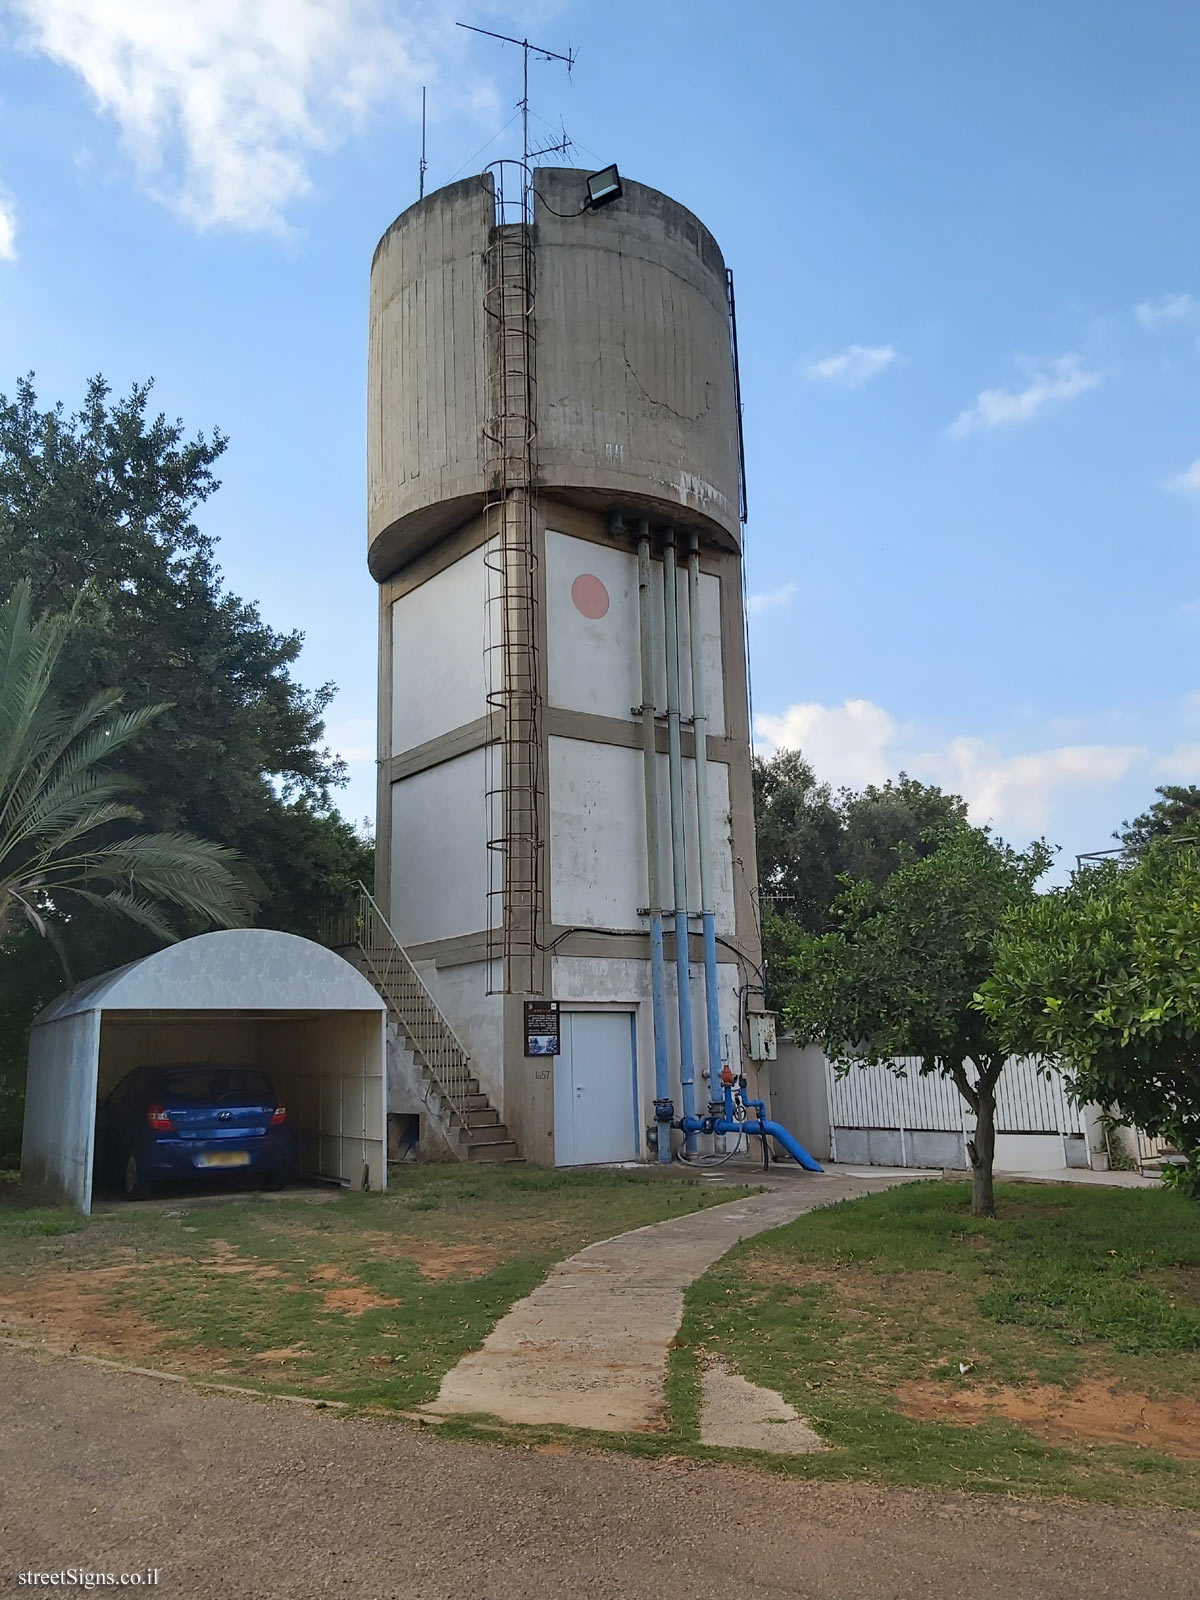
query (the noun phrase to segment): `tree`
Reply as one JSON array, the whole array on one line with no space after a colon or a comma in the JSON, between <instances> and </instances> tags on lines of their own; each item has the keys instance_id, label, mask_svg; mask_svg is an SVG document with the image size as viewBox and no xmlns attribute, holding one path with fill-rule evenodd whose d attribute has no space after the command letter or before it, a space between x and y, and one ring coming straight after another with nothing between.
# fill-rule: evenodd
<instances>
[{"instance_id":1,"label":"tree","mask_svg":"<svg viewBox=\"0 0 1200 1600\"><path fill-rule=\"evenodd\" d=\"M1154 841L1168 837L1200 839L1200 786L1163 785L1157 788L1158 799L1141 815L1122 824L1122 830L1115 835L1132 852L1143 854Z\"/></svg>"},{"instance_id":2,"label":"tree","mask_svg":"<svg viewBox=\"0 0 1200 1600\"><path fill-rule=\"evenodd\" d=\"M838 797L843 826L841 873L880 885L906 860L921 859L935 850L947 829L967 822L967 802L932 785L925 785L902 772L897 780L868 786L856 794L844 788Z\"/></svg>"},{"instance_id":3,"label":"tree","mask_svg":"<svg viewBox=\"0 0 1200 1600\"><path fill-rule=\"evenodd\" d=\"M176 935L163 913L164 904L181 908L193 917L227 927L244 925L249 907L245 886L236 874L237 858L227 849L185 833L133 833L120 825L140 820L140 813L127 801L128 781L107 764L166 708L153 706L120 713L121 690L100 690L76 707L61 702L55 678L75 616L71 613L32 619L29 583L23 580L0 605L0 951L21 919L43 936L72 900L116 912L169 942Z\"/></svg>"},{"instance_id":4,"label":"tree","mask_svg":"<svg viewBox=\"0 0 1200 1600\"><path fill-rule=\"evenodd\" d=\"M121 685L129 711L167 706L122 747L122 765L150 833L192 833L226 847L242 857L258 924L310 936L318 932L323 908L356 879L371 877L372 845L330 807L331 792L344 780L344 768L324 747L323 714L334 688L304 689L291 676L303 638L267 627L256 607L226 590L215 558L213 540L196 525L196 513L219 486L214 470L227 445L221 433L186 435L182 424L150 415L150 385L137 385L120 401L96 377L76 414L41 408L31 379L19 381L13 399L0 396L0 593L27 576L35 610L77 611L55 678L64 705L83 705L98 685ZM0 975L0 1077L22 1077L27 1024L54 992L42 940L28 924L7 935ZM157 934L79 900L56 925L56 937L75 978L83 978L146 954L162 943ZM173 919L185 934L204 925L183 913Z\"/></svg>"},{"instance_id":5,"label":"tree","mask_svg":"<svg viewBox=\"0 0 1200 1600\"><path fill-rule=\"evenodd\" d=\"M997 940L992 973L981 987L979 1005L997 1036L1012 1050L1039 1055L1068 1071L1079 1099L1119 1108L1125 1118L1155 1136L1169 1139L1185 1159L1185 1167L1172 1175L1196 1198L1200 1198L1200 850L1160 841L1131 867L1108 862L1077 874L1071 884L1011 912Z\"/></svg>"},{"instance_id":6,"label":"tree","mask_svg":"<svg viewBox=\"0 0 1200 1600\"><path fill-rule=\"evenodd\" d=\"M833 908L837 931L818 936L791 929L777 961L785 1022L803 1036L816 1039L840 1069L883 1065L897 1072L896 1057L918 1057L920 1074L938 1073L952 1080L977 1121L970 1149L973 1179L972 1210L976 1216L994 1216L993 1175L996 1089L1008 1050L973 998L991 971L993 943L1005 915L1015 906L1029 902L1050 855L1040 842L1019 853L982 830L959 823L934 840L926 857L904 861L881 886L863 878L848 885Z\"/></svg>"},{"instance_id":7,"label":"tree","mask_svg":"<svg viewBox=\"0 0 1200 1600\"><path fill-rule=\"evenodd\" d=\"M946 828L967 821L965 801L900 773L898 780L867 786L857 793L845 787L834 796L828 785L818 782L810 764L799 751L781 750L769 759L753 758L753 776L759 874L763 900L785 921L795 923L811 932L826 932L834 925L830 912L841 891L840 878L846 874L881 885L904 860L920 858L936 847L936 839Z\"/></svg>"},{"instance_id":8,"label":"tree","mask_svg":"<svg viewBox=\"0 0 1200 1600\"><path fill-rule=\"evenodd\" d=\"M843 823L828 786L817 782L813 769L798 751L782 750L768 760L754 756L752 770L759 880L764 910L815 933L827 927L828 909L838 892L837 874L841 869Z\"/></svg>"},{"instance_id":9,"label":"tree","mask_svg":"<svg viewBox=\"0 0 1200 1600\"><path fill-rule=\"evenodd\" d=\"M82 701L96 684L121 684L129 707L168 706L127 747L123 760L148 824L158 831L188 830L237 850L253 872L261 924L312 935L329 892L318 865L327 856L357 855L356 877L370 871L370 849L330 808L330 791L344 780L344 767L324 747L323 713L334 691L331 684L309 692L290 677L303 637L268 628L255 606L228 592L215 561L213 541L196 526L195 512L219 487L214 468L227 446L220 432L187 439L182 424L149 414L150 384L137 385L119 402L98 377L89 383L80 412L68 417L61 405L42 411L30 378L19 382L13 401L0 395L0 591L27 574L36 607L65 611L87 587L62 663L61 691L65 702ZM129 958L101 939L96 958ZM310 883L313 897L301 899L297 881ZM85 943L83 923L75 924L76 943Z\"/></svg>"}]
</instances>

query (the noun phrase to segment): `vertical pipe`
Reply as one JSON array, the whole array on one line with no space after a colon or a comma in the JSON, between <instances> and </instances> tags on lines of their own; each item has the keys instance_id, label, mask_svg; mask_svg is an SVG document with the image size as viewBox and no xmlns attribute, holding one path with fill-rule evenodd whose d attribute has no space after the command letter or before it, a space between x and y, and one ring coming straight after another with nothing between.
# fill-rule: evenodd
<instances>
[{"instance_id":1,"label":"vertical pipe","mask_svg":"<svg viewBox=\"0 0 1200 1600\"><path fill-rule=\"evenodd\" d=\"M646 839L648 870L648 902L651 948L652 1010L656 1102L670 1098L666 1025L656 742L654 664L651 612L651 569L649 526L645 519L638 523L638 552L641 691ZM670 1126L658 1121L658 1160L666 1164L671 1160Z\"/></svg>"},{"instance_id":2,"label":"vertical pipe","mask_svg":"<svg viewBox=\"0 0 1200 1600\"><path fill-rule=\"evenodd\" d=\"M720 1098L718 1089L721 1055L710 815L708 793L707 721L700 604L699 537L693 532L689 537L688 560L689 629L699 851L700 895L703 929L707 1033L708 1099L711 1104Z\"/></svg>"},{"instance_id":3,"label":"vertical pipe","mask_svg":"<svg viewBox=\"0 0 1200 1600\"><path fill-rule=\"evenodd\" d=\"M665 640L675 943L679 1022L682 1107L684 1118L695 1117L694 1057L692 1035L681 738L676 544L674 528L668 528L664 534L663 561ZM696 1133L687 1132L686 1147L690 1153L697 1149Z\"/></svg>"}]
</instances>

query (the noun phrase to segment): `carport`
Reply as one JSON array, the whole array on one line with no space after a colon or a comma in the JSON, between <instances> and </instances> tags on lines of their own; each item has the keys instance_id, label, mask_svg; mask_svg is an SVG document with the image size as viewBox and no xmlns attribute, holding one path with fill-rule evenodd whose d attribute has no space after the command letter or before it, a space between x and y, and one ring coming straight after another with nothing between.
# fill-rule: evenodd
<instances>
[{"instance_id":1,"label":"carport","mask_svg":"<svg viewBox=\"0 0 1200 1600\"><path fill-rule=\"evenodd\" d=\"M97 1103L131 1070L144 1065L222 1064L260 1067L285 1103L299 1143L302 1174L378 1189L386 1188L385 1004L365 978L343 958L303 938L268 930L229 930L197 936L92 980L62 995L38 1016L31 1029L21 1167L22 1183L49 1200L91 1211Z\"/></svg>"}]
</instances>

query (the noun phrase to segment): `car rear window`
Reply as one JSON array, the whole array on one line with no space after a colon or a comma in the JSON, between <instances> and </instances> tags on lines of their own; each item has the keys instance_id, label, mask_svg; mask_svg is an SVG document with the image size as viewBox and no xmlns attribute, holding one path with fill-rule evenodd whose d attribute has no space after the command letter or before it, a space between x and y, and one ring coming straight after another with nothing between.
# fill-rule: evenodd
<instances>
[{"instance_id":1,"label":"car rear window","mask_svg":"<svg viewBox=\"0 0 1200 1600\"><path fill-rule=\"evenodd\" d=\"M234 1100L255 1103L271 1100L273 1096L268 1079L260 1072L249 1069L207 1067L161 1073L155 1089L171 1104L208 1103Z\"/></svg>"}]
</instances>

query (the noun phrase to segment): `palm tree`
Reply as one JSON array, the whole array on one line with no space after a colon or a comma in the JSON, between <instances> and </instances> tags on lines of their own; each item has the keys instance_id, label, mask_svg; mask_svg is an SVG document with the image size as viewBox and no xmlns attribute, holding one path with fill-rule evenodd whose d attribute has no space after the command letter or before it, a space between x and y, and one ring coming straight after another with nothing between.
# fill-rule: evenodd
<instances>
[{"instance_id":1,"label":"palm tree","mask_svg":"<svg viewBox=\"0 0 1200 1600\"><path fill-rule=\"evenodd\" d=\"M55 690L55 671L77 613L33 617L29 582L22 579L0 605L0 949L22 915L43 936L72 897L113 909L169 942L178 937L162 914L165 906L180 908L201 920L225 927L246 925L251 906L234 851L183 832L115 834L111 825L140 820L140 813L128 802L129 782L107 766L113 755L167 708L161 704L130 712L118 712L122 691L102 689L78 710L63 706Z\"/></svg>"}]
</instances>

